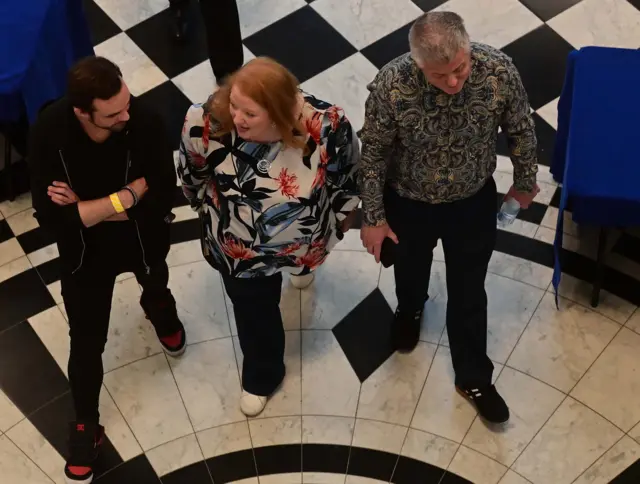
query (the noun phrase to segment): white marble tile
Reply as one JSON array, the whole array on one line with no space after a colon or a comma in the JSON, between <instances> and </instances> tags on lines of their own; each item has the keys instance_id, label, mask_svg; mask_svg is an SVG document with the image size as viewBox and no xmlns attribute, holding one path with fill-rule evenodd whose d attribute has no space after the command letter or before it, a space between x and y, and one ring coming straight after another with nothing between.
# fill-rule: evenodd
<instances>
[{"instance_id":1,"label":"white marble tile","mask_svg":"<svg viewBox=\"0 0 640 484\"><path fill-rule=\"evenodd\" d=\"M407 354L395 353L364 382L361 390L357 414L358 418L366 418L406 426L410 424L427 377L437 346L429 343L420 342L413 352Z\"/></svg>"},{"instance_id":2,"label":"white marble tile","mask_svg":"<svg viewBox=\"0 0 640 484\"><path fill-rule=\"evenodd\" d=\"M265 419L249 420L249 429L254 447L260 447L277 445L296 444L301 444L302 424L302 419L299 415L295 417L277 417Z\"/></svg>"},{"instance_id":3,"label":"white marble tile","mask_svg":"<svg viewBox=\"0 0 640 484\"><path fill-rule=\"evenodd\" d=\"M105 379L105 385L144 450L150 449L193 432L188 416L165 356L161 354L141 360L106 374Z\"/></svg>"},{"instance_id":4,"label":"white marble tile","mask_svg":"<svg viewBox=\"0 0 640 484\"><path fill-rule=\"evenodd\" d=\"M230 329L224 297L224 291L220 275L205 261L202 261L170 268L169 286L176 300L179 316L185 327L189 344L230 336Z\"/></svg>"},{"instance_id":5,"label":"white marble tile","mask_svg":"<svg viewBox=\"0 0 640 484\"><path fill-rule=\"evenodd\" d=\"M590 368L571 393L573 397L595 410L624 431L629 431L640 419L640 335L623 328Z\"/></svg>"},{"instance_id":6,"label":"white marble tile","mask_svg":"<svg viewBox=\"0 0 640 484\"><path fill-rule=\"evenodd\" d=\"M133 95L140 95L150 90L168 80L167 76L153 63L134 41L123 32L101 43L94 48L96 55L102 56L107 58L119 66L122 72L124 81Z\"/></svg>"},{"instance_id":7,"label":"white marble tile","mask_svg":"<svg viewBox=\"0 0 640 484\"><path fill-rule=\"evenodd\" d=\"M498 484L507 471L507 467L471 449L460 446L448 470L476 484Z\"/></svg>"},{"instance_id":8,"label":"white marble tile","mask_svg":"<svg viewBox=\"0 0 640 484\"><path fill-rule=\"evenodd\" d=\"M302 331L302 414L307 415L325 415L355 417L360 387L360 382L332 332L319 330L321 331Z\"/></svg>"},{"instance_id":9,"label":"white marble tile","mask_svg":"<svg viewBox=\"0 0 640 484\"><path fill-rule=\"evenodd\" d=\"M640 309L637 309L629 319L626 324L626 327L634 331L639 334L640 334Z\"/></svg>"},{"instance_id":10,"label":"white marble tile","mask_svg":"<svg viewBox=\"0 0 640 484\"><path fill-rule=\"evenodd\" d=\"M221 426L202 431L196 434L206 460L215 457L252 448L251 438L247 421L240 422Z\"/></svg>"},{"instance_id":11,"label":"white marble tile","mask_svg":"<svg viewBox=\"0 0 640 484\"><path fill-rule=\"evenodd\" d=\"M310 5L354 46L361 49L373 43L419 17L424 12L408 0L317 0Z\"/></svg>"},{"instance_id":12,"label":"white marble tile","mask_svg":"<svg viewBox=\"0 0 640 484\"><path fill-rule=\"evenodd\" d=\"M557 130L558 112L558 104L559 98L557 98L547 104L536 111L547 123Z\"/></svg>"},{"instance_id":13,"label":"white marble tile","mask_svg":"<svg viewBox=\"0 0 640 484\"><path fill-rule=\"evenodd\" d=\"M166 261L169 268L181 265L205 260L204 259L201 248L201 244L199 240L191 240L193 241L182 242L177 244L173 244L170 249Z\"/></svg>"},{"instance_id":14,"label":"white marble tile","mask_svg":"<svg viewBox=\"0 0 640 484\"><path fill-rule=\"evenodd\" d=\"M535 483L558 483L571 482L581 474L623 436L622 432L597 414L569 396L549 420L514 464L513 470Z\"/></svg>"},{"instance_id":15,"label":"white marble tile","mask_svg":"<svg viewBox=\"0 0 640 484\"><path fill-rule=\"evenodd\" d=\"M241 27L242 37L244 39L306 5L305 0L280 0L276 2L266 2L262 0L238 0L237 3Z\"/></svg>"},{"instance_id":16,"label":"white marble tile","mask_svg":"<svg viewBox=\"0 0 640 484\"><path fill-rule=\"evenodd\" d=\"M31 193L29 192L17 196L14 201L10 201L6 200L0 203L0 213L7 219L12 216L28 209L32 207Z\"/></svg>"},{"instance_id":17,"label":"white marble tile","mask_svg":"<svg viewBox=\"0 0 640 484\"><path fill-rule=\"evenodd\" d=\"M282 383L275 393L270 398L265 409L257 418L265 418L269 417L301 415L301 388L302 384L301 377L301 338L300 331L287 331L285 334L285 351L284 360L286 368L286 374ZM238 338L234 336L234 345L240 376L243 363L243 357Z\"/></svg>"},{"instance_id":18,"label":"white marble tile","mask_svg":"<svg viewBox=\"0 0 640 484\"><path fill-rule=\"evenodd\" d=\"M136 279L128 279L115 284L109 328L108 338L103 357L103 362L105 373L134 361L162 352L162 349L154 329L150 322L146 319L139 302L141 291Z\"/></svg>"},{"instance_id":19,"label":"white marble tile","mask_svg":"<svg viewBox=\"0 0 640 484\"><path fill-rule=\"evenodd\" d=\"M598 306L591 309L621 324L625 324L636 309L635 305L603 289L600 293L600 298ZM559 288L559 294L568 299L587 307L591 307L590 300L591 300L592 286L591 282L583 281L567 274L563 274Z\"/></svg>"},{"instance_id":20,"label":"white marble tile","mask_svg":"<svg viewBox=\"0 0 640 484\"><path fill-rule=\"evenodd\" d=\"M371 449L396 454L400 453L408 428L404 426L396 425L383 422L357 418L355 425L353 441L353 446L362 448Z\"/></svg>"},{"instance_id":21,"label":"white marble tile","mask_svg":"<svg viewBox=\"0 0 640 484\"><path fill-rule=\"evenodd\" d=\"M488 272L531 285L544 290L548 289L553 273L553 269L543 265L514 256L496 251L494 251L489 264Z\"/></svg>"},{"instance_id":22,"label":"white marble tile","mask_svg":"<svg viewBox=\"0 0 640 484\"><path fill-rule=\"evenodd\" d=\"M27 418L6 433L6 435L17 447L57 484L65 484L65 479L64 468L65 462L61 456L38 430Z\"/></svg>"},{"instance_id":23,"label":"white marble tile","mask_svg":"<svg viewBox=\"0 0 640 484\"><path fill-rule=\"evenodd\" d=\"M351 229L347 232L344 237L333 250L344 251L351 251L366 252L366 248L362 244L360 236L360 230Z\"/></svg>"},{"instance_id":24,"label":"white marble tile","mask_svg":"<svg viewBox=\"0 0 640 484\"><path fill-rule=\"evenodd\" d=\"M637 49L640 36L640 12L627 1L609 0L583 0L552 19L547 23L577 49L587 46L594 45Z\"/></svg>"},{"instance_id":25,"label":"white marble tile","mask_svg":"<svg viewBox=\"0 0 640 484\"><path fill-rule=\"evenodd\" d=\"M1 283L19 274L28 270L32 267L31 264L26 256L22 256L9 262L5 264L0 266L0 283Z\"/></svg>"},{"instance_id":26,"label":"white marble tile","mask_svg":"<svg viewBox=\"0 0 640 484\"><path fill-rule=\"evenodd\" d=\"M4 432L12 427L25 418L20 411L4 393L0 388L0 433Z\"/></svg>"},{"instance_id":27,"label":"white marble tile","mask_svg":"<svg viewBox=\"0 0 640 484\"><path fill-rule=\"evenodd\" d=\"M505 363L515 346L541 300L545 292L516 281L492 274L488 274L486 280L486 290L488 297L488 318L487 353L492 360L501 363ZM448 335L445 331L440 343L449 346Z\"/></svg>"},{"instance_id":28,"label":"white marble tile","mask_svg":"<svg viewBox=\"0 0 640 484\"><path fill-rule=\"evenodd\" d=\"M172 223L174 223L196 219L198 218L198 215L190 206L182 206L173 208L172 213L176 216Z\"/></svg>"},{"instance_id":29,"label":"white marble tile","mask_svg":"<svg viewBox=\"0 0 640 484\"><path fill-rule=\"evenodd\" d=\"M453 441L424 432L417 430L409 429L401 453L404 456L418 460L433 465L442 469L447 469L458 449L459 445Z\"/></svg>"},{"instance_id":30,"label":"white marble tile","mask_svg":"<svg viewBox=\"0 0 640 484\"><path fill-rule=\"evenodd\" d=\"M499 172L509 173L513 177L513 164L510 158L506 156L501 155L497 155L497 160L496 171ZM550 167L543 165L538 165L537 181L547 183L556 186L558 185L553 178L550 172Z\"/></svg>"},{"instance_id":31,"label":"white marble tile","mask_svg":"<svg viewBox=\"0 0 640 484\"><path fill-rule=\"evenodd\" d=\"M639 443L640 443L640 422L629 432L629 436L633 438Z\"/></svg>"},{"instance_id":32,"label":"white marble tile","mask_svg":"<svg viewBox=\"0 0 640 484\"><path fill-rule=\"evenodd\" d=\"M429 299L425 305L421 325L421 334L420 339L427 342L437 344L442 337L446 322L446 308L447 300L446 277L445 263L433 260L429 284ZM393 311L397 308L397 300L395 292L395 280L393 267L382 270L379 284L379 288Z\"/></svg>"},{"instance_id":33,"label":"white marble tile","mask_svg":"<svg viewBox=\"0 0 640 484\"><path fill-rule=\"evenodd\" d=\"M285 473L287 474L268 475L260 476L260 484L302 484L302 473Z\"/></svg>"},{"instance_id":34,"label":"white marble tile","mask_svg":"<svg viewBox=\"0 0 640 484\"><path fill-rule=\"evenodd\" d=\"M387 481L380 481L380 480L363 477L358 476L348 475L345 484L388 484Z\"/></svg>"},{"instance_id":35,"label":"white marble tile","mask_svg":"<svg viewBox=\"0 0 640 484\"><path fill-rule=\"evenodd\" d=\"M548 206L540 225L551 229L555 231L556 230L559 212L558 208L552 206ZM570 235L577 236L579 235L577 224L573 222L571 213L565 210L563 213L563 232Z\"/></svg>"},{"instance_id":36,"label":"white marble tile","mask_svg":"<svg viewBox=\"0 0 640 484\"><path fill-rule=\"evenodd\" d=\"M29 323L65 375L66 377L70 350L69 327L67 322L60 311L57 306L53 307L33 317L29 318Z\"/></svg>"},{"instance_id":37,"label":"white marble tile","mask_svg":"<svg viewBox=\"0 0 640 484\"><path fill-rule=\"evenodd\" d=\"M369 93L365 86L376 76L378 70L371 62L358 52L303 83L300 88L318 98L339 106L343 109L353 128L358 132L364 124L364 105ZM320 3L325 0L315 0Z\"/></svg>"},{"instance_id":38,"label":"white marble tile","mask_svg":"<svg viewBox=\"0 0 640 484\"><path fill-rule=\"evenodd\" d=\"M61 290L61 283L60 281L56 281L46 286L49 291L56 304L63 304L63 300Z\"/></svg>"},{"instance_id":39,"label":"white marble tile","mask_svg":"<svg viewBox=\"0 0 640 484\"><path fill-rule=\"evenodd\" d=\"M581 239L576 236L564 233L563 234L563 240L562 245L564 249L579 253L585 253L584 247ZM551 245L555 244L556 230L548 228L549 227L540 226L536 232L533 238ZM554 271L550 267L549 270Z\"/></svg>"},{"instance_id":40,"label":"white marble tile","mask_svg":"<svg viewBox=\"0 0 640 484\"><path fill-rule=\"evenodd\" d=\"M308 472L303 472L302 476L302 480L303 484L345 484L345 474L343 473L336 474L330 473Z\"/></svg>"},{"instance_id":41,"label":"white marble tile","mask_svg":"<svg viewBox=\"0 0 640 484\"><path fill-rule=\"evenodd\" d=\"M10 227L14 235L17 236L39 227L39 225L37 221L34 217L35 210L32 207L7 218L6 220Z\"/></svg>"},{"instance_id":42,"label":"white marble tile","mask_svg":"<svg viewBox=\"0 0 640 484\"><path fill-rule=\"evenodd\" d=\"M574 484L608 484L628 467L632 465L636 460L640 459L640 445L629 437L625 436L609 450L574 482Z\"/></svg>"},{"instance_id":43,"label":"white marble tile","mask_svg":"<svg viewBox=\"0 0 640 484\"><path fill-rule=\"evenodd\" d=\"M35 267L57 258L59 257L58 247L55 243L28 254L28 257L32 265Z\"/></svg>"},{"instance_id":44,"label":"white marble tile","mask_svg":"<svg viewBox=\"0 0 640 484\"><path fill-rule=\"evenodd\" d=\"M0 267L5 265L20 258L25 256L25 254L17 239L18 238L12 238L0 243Z\"/></svg>"},{"instance_id":45,"label":"white marble tile","mask_svg":"<svg viewBox=\"0 0 640 484\"><path fill-rule=\"evenodd\" d=\"M0 474L5 482L10 483L49 484L53 482L30 460L5 436L0 436Z\"/></svg>"},{"instance_id":46,"label":"white marble tile","mask_svg":"<svg viewBox=\"0 0 640 484\"><path fill-rule=\"evenodd\" d=\"M376 288L380 272L381 265L376 264L375 260L369 253L336 251L331 253L324 264L316 272L316 277L313 284L301 292L301 323L303 329L331 329L338 323Z\"/></svg>"},{"instance_id":47,"label":"white marble tile","mask_svg":"<svg viewBox=\"0 0 640 484\"><path fill-rule=\"evenodd\" d=\"M504 368L497 381L496 387L507 403L510 409L511 417L508 423L498 431L489 429L480 419L476 419L464 440L463 444L507 466L512 465L515 460L564 399L565 395L559 391L531 377L510 368Z\"/></svg>"},{"instance_id":48,"label":"white marble tile","mask_svg":"<svg viewBox=\"0 0 640 484\"><path fill-rule=\"evenodd\" d=\"M203 460L203 455L195 435L191 434L172 441L150 450L146 452L147 458L158 476L162 477L172 472L195 463Z\"/></svg>"},{"instance_id":49,"label":"white marble tile","mask_svg":"<svg viewBox=\"0 0 640 484\"><path fill-rule=\"evenodd\" d=\"M239 401L241 393L241 387L231 338L205 342L190 346L181 358L170 359L170 364L181 394L195 430L199 431L216 426L241 421L245 418L239 409Z\"/></svg>"},{"instance_id":50,"label":"white marble tile","mask_svg":"<svg viewBox=\"0 0 640 484\"><path fill-rule=\"evenodd\" d=\"M153 16L168 7L167 1L159 0L139 0L135 2L131 2L127 0L95 0L95 3L99 5L105 12L121 29L125 30Z\"/></svg>"},{"instance_id":51,"label":"white marble tile","mask_svg":"<svg viewBox=\"0 0 640 484\"><path fill-rule=\"evenodd\" d=\"M59 303L61 304L57 304L57 306L60 311L67 322L68 322L68 315L65 308L64 303Z\"/></svg>"},{"instance_id":52,"label":"white marble tile","mask_svg":"<svg viewBox=\"0 0 640 484\"><path fill-rule=\"evenodd\" d=\"M131 429L113 400L104 384L100 395L99 408L101 424L105 427L109 439L122 458L125 462L141 454L142 450Z\"/></svg>"},{"instance_id":53,"label":"white marble tile","mask_svg":"<svg viewBox=\"0 0 640 484\"><path fill-rule=\"evenodd\" d=\"M440 346L436 353L427 380L410 427L444 437L450 440L460 443L470 427L476 415L475 409L460 395L456 392L454 382L454 373L451 361L450 349Z\"/></svg>"},{"instance_id":54,"label":"white marble tile","mask_svg":"<svg viewBox=\"0 0 640 484\"><path fill-rule=\"evenodd\" d=\"M565 392L570 391L614 336L620 328L618 324L584 307L566 300L561 301L561 312L556 309L553 295L548 293L544 297L540 305L508 361L507 365L537 378Z\"/></svg>"},{"instance_id":55,"label":"white marble tile","mask_svg":"<svg viewBox=\"0 0 640 484\"><path fill-rule=\"evenodd\" d=\"M302 442L313 444L328 444L350 446L352 441L355 423L354 418L319 416L302 416Z\"/></svg>"},{"instance_id":56,"label":"white marble tile","mask_svg":"<svg viewBox=\"0 0 640 484\"><path fill-rule=\"evenodd\" d=\"M532 484L528 480L511 470L508 470L504 477L499 481L499 484Z\"/></svg>"},{"instance_id":57,"label":"white marble tile","mask_svg":"<svg viewBox=\"0 0 640 484\"><path fill-rule=\"evenodd\" d=\"M501 48L538 27L542 25L542 21L521 3L516 0L478 0L471 2L464 0L451 0L434 9L440 11L452 11L461 15L471 38L475 41L485 43L497 48Z\"/></svg>"}]
</instances>

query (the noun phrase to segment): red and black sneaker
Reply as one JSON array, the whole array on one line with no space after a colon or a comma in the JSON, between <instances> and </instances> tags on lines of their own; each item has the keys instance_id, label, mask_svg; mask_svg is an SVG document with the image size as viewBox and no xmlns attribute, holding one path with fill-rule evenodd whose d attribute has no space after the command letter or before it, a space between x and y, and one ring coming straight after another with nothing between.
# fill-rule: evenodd
<instances>
[{"instance_id":1,"label":"red and black sneaker","mask_svg":"<svg viewBox=\"0 0 640 484\"><path fill-rule=\"evenodd\" d=\"M65 475L67 484L88 484L92 482L94 476L93 469L93 464L97 457L105 435L103 426L93 423L74 422L70 424L69 453L70 454L65 466Z\"/></svg>"},{"instance_id":2,"label":"red and black sneaker","mask_svg":"<svg viewBox=\"0 0 640 484\"><path fill-rule=\"evenodd\" d=\"M183 329L169 336L163 337L159 337L159 340L162 346L164 351L170 356L175 357L181 356L185 352L186 348L186 333Z\"/></svg>"},{"instance_id":3,"label":"red and black sneaker","mask_svg":"<svg viewBox=\"0 0 640 484\"><path fill-rule=\"evenodd\" d=\"M146 316L152 323L158 332L159 328L173 328L176 330L168 335L162 336L158 335L161 344L165 353L173 357L181 356L186 351L186 333L183 325L178 316L175 299L167 289L167 294L161 298L153 300L144 298L144 294L140 302Z\"/></svg>"}]
</instances>

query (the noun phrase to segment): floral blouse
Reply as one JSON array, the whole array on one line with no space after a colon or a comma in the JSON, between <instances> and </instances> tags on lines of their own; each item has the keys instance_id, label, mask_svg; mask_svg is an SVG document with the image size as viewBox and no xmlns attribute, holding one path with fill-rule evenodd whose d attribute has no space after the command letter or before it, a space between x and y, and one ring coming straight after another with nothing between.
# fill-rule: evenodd
<instances>
[{"instance_id":1,"label":"floral blouse","mask_svg":"<svg viewBox=\"0 0 640 484\"><path fill-rule=\"evenodd\" d=\"M203 252L211 265L225 275L244 278L266 276L283 271L298 275L304 275L314 270L325 260L329 252L342 237L341 223L359 204L355 177L360 156L357 136L341 108L304 94L303 120L308 132L306 150L287 147L280 142L260 143L244 140L235 132L219 137L214 136L218 124L208 109L209 102L194 105L188 110L182 134L178 171L185 195L199 215L203 226Z\"/></svg>"}]
</instances>

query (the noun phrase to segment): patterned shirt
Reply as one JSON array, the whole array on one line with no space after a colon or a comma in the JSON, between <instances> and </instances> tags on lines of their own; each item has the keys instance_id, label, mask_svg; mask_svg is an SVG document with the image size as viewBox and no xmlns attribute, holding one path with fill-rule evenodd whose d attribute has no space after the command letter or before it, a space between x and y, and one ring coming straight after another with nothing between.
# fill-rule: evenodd
<instances>
[{"instance_id":1,"label":"patterned shirt","mask_svg":"<svg viewBox=\"0 0 640 484\"><path fill-rule=\"evenodd\" d=\"M195 105L188 109L182 135L178 171L185 195L193 208L199 212L203 227L203 249L208 262L223 274L244 278L270 275L283 271L301 275L311 272L325 260L330 249L342 238L341 223L359 204L355 177L360 157L357 135L340 108L306 95L302 118L308 133L305 149L285 147L282 142L258 143L242 139L234 132L220 137L214 136L219 126L209 110L209 103Z\"/></svg>"},{"instance_id":2,"label":"patterned shirt","mask_svg":"<svg viewBox=\"0 0 640 484\"><path fill-rule=\"evenodd\" d=\"M514 185L518 191L531 191L536 183L537 164L535 127L526 93L517 69L504 53L487 45L473 43L471 51L471 73L462 90L457 95L449 95L428 83L423 73L408 54L398 57L385 66L368 86L370 93L366 103L365 123L362 132L362 159L359 179L364 221L368 226L385 224L383 193L386 183L403 197L435 204L467 198L481 189L492 175L496 166L496 148L498 128L502 128L507 137L514 167Z\"/></svg>"}]
</instances>

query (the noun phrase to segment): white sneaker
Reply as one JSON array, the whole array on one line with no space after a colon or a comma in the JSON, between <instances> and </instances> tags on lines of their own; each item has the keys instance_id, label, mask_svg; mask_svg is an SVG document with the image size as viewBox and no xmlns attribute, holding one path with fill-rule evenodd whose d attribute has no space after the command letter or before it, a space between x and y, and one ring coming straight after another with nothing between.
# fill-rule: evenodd
<instances>
[{"instance_id":1,"label":"white sneaker","mask_svg":"<svg viewBox=\"0 0 640 484\"><path fill-rule=\"evenodd\" d=\"M313 282L315 277L313 272L305 275L300 276L292 275L290 277L291 282L294 287L298 289L305 289Z\"/></svg>"},{"instance_id":2,"label":"white sneaker","mask_svg":"<svg viewBox=\"0 0 640 484\"><path fill-rule=\"evenodd\" d=\"M267 403L268 397L264 396L259 396L251 394L244 390L243 389L240 401L240 406L241 410L245 415L249 417L253 417L259 415L264 409Z\"/></svg>"}]
</instances>

